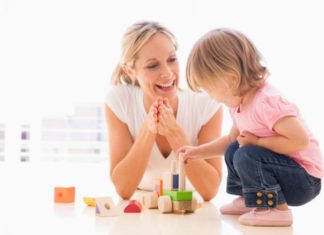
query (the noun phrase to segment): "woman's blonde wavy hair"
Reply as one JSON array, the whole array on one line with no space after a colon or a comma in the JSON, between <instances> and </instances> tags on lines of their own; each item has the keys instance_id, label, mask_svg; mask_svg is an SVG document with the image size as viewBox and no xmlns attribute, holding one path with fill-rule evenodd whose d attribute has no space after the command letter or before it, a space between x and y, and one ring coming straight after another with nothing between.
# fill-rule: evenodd
<instances>
[{"instance_id":1,"label":"woman's blonde wavy hair","mask_svg":"<svg viewBox=\"0 0 324 235\"><path fill-rule=\"evenodd\" d=\"M262 86L269 73L266 67L262 65L262 57L260 53L249 39L244 35L236 30L225 28L221 28L210 31L196 42L189 56L186 69L186 76L189 87L194 91L198 91L202 88L207 87L213 87L215 79L224 79L229 74L234 75L235 81L232 90L233 95L243 95L251 88Z\"/></svg>"},{"instance_id":2,"label":"woman's blonde wavy hair","mask_svg":"<svg viewBox=\"0 0 324 235\"><path fill-rule=\"evenodd\" d=\"M139 86L138 82L131 79L124 71L123 66L127 65L131 68L135 67L136 58L138 53L151 37L157 33L162 33L169 37L171 41L172 41L177 51L178 45L176 39L172 32L157 22L147 21L143 21L134 24L129 27L126 31L122 39L121 54L120 62L117 65L113 73L112 77L112 81L114 85L127 84L131 84Z\"/></svg>"}]
</instances>

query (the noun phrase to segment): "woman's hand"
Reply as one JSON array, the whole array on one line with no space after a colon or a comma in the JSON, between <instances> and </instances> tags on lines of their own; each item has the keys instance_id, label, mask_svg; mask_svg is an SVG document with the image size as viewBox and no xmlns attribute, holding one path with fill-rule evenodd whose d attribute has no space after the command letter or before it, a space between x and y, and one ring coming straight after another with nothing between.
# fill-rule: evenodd
<instances>
[{"instance_id":1,"label":"woman's hand","mask_svg":"<svg viewBox=\"0 0 324 235\"><path fill-rule=\"evenodd\" d=\"M238 137L237 136L237 140L238 142L240 147L246 146L250 145L257 146L258 140L260 138L251 133L246 131L242 131Z\"/></svg>"},{"instance_id":2,"label":"woman's hand","mask_svg":"<svg viewBox=\"0 0 324 235\"><path fill-rule=\"evenodd\" d=\"M160 97L157 98L157 99L151 106L148 113L146 122L149 130L151 133L156 134L158 133L158 118L159 120L158 114L159 110L158 110L161 103L163 103L163 99Z\"/></svg>"},{"instance_id":3,"label":"woman's hand","mask_svg":"<svg viewBox=\"0 0 324 235\"><path fill-rule=\"evenodd\" d=\"M178 126L179 127L177 122L172 108L167 98L163 98L163 102L158 106L158 121L157 126L158 134L165 136L177 130Z\"/></svg>"}]
</instances>

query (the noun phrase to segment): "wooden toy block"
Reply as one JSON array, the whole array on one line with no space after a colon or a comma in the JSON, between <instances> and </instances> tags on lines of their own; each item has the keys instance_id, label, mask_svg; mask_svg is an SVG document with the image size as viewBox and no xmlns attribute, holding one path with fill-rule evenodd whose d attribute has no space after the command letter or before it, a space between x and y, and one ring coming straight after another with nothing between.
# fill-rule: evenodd
<instances>
[{"instance_id":1,"label":"wooden toy block","mask_svg":"<svg viewBox=\"0 0 324 235\"><path fill-rule=\"evenodd\" d=\"M159 196L163 195L163 180L161 179L155 179L154 182L154 191L155 191L157 192Z\"/></svg>"},{"instance_id":2,"label":"wooden toy block","mask_svg":"<svg viewBox=\"0 0 324 235\"><path fill-rule=\"evenodd\" d=\"M173 183L172 182L172 174L169 172L164 172L162 177L163 179L163 190L172 190Z\"/></svg>"},{"instance_id":3,"label":"wooden toy block","mask_svg":"<svg viewBox=\"0 0 324 235\"><path fill-rule=\"evenodd\" d=\"M75 200L75 187L55 187L54 190L54 199L55 203L73 203Z\"/></svg>"},{"instance_id":4,"label":"wooden toy block","mask_svg":"<svg viewBox=\"0 0 324 235\"><path fill-rule=\"evenodd\" d=\"M112 200L110 197L97 197L99 198L95 198L96 206L96 215L99 216L104 217L108 217L117 216L118 214L118 213L117 209Z\"/></svg>"},{"instance_id":5,"label":"wooden toy block","mask_svg":"<svg viewBox=\"0 0 324 235\"><path fill-rule=\"evenodd\" d=\"M175 160L171 160L171 169L170 170L172 174L176 174L177 172L177 161Z\"/></svg>"},{"instance_id":6,"label":"wooden toy block","mask_svg":"<svg viewBox=\"0 0 324 235\"><path fill-rule=\"evenodd\" d=\"M170 196L160 196L158 199L158 208L161 213L171 213L172 211L172 201Z\"/></svg>"},{"instance_id":7,"label":"wooden toy block","mask_svg":"<svg viewBox=\"0 0 324 235\"><path fill-rule=\"evenodd\" d=\"M179 155L178 167L179 179L179 191L185 191L185 173L184 164L183 155L181 152Z\"/></svg>"},{"instance_id":8,"label":"wooden toy block","mask_svg":"<svg viewBox=\"0 0 324 235\"><path fill-rule=\"evenodd\" d=\"M130 200L130 202L128 204L124 209L124 213L140 213L142 211L142 207L141 203L136 200Z\"/></svg>"},{"instance_id":9,"label":"wooden toy block","mask_svg":"<svg viewBox=\"0 0 324 235\"><path fill-rule=\"evenodd\" d=\"M157 209L158 207L158 196L157 192L147 192L149 193L145 193L145 195L143 197L143 202L142 202L145 207L149 209Z\"/></svg>"},{"instance_id":10,"label":"wooden toy block","mask_svg":"<svg viewBox=\"0 0 324 235\"><path fill-rule=\"evenodd\" d=\"M195 211L198 207L198 203L196 199L194 198L193 200L189 201L173 201L173 212L176 213L190 213L195 212Z\"/></svg>"},{"instance_id":11,"label":"wooden toy block","mask_svg":"<svg viewBox=\"0 0 324 235\"><path fill-rule=\"evenodd\" d=\"M173 201L191 201L192 199L192 191L177 191L169 190L165 190L164 193L164 195L167 195L171 197Z\"/></svg>"},{"instance_id":12,"label":"wooden toy block","mask_svg":"<svg viewBox=\"0 0 324 235\"><path fill-rule=\"evenodd\" d=\"M172 190L178 190L179 188L179 175L177 174L172 174Z\"/></svg>"},{"instance_id":13,"label":"wooden toy block","mask_svg":"<svg viewBox=\"0 0 324 235\"><path fill-rule=\"evenodd\" d=\"M96 199L95 198L87 197L83 197L83 200L86 205L90 207L95 207L96 205Z\"/></svg>"},{"instance_id":14,"label":"wooden toy block","mask_svg":"<svg viewBox=\"0 0 324 235\"><path fill-rule=\"evenodd\" d=\"M175 160L171 160L171 171L172 183L171 190L178 190L179 186L179 174L177 172L177 161Z\"/></svg>"},{"instance_id":15,"label":"wooden toy block","mask_svg":"<svg viewBox=\"0 0 324 235\"><path fill-rule=\"evenodd\" d=\"M175 213L179 213L183 214L185 213L192 212L192 202L190 201L175 201L171 202L173 203L173 212Z\"/></svg>"}]
</instances>

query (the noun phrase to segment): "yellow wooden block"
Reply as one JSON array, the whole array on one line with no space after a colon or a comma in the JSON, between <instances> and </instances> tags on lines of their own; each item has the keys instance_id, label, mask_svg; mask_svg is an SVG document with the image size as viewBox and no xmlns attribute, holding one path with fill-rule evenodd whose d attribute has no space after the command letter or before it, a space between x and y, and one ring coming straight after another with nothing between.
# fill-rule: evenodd
<instances>
[{"instance_id":1,"label":"yellow wooden block","mask_svg":"<svg viewBox=\"0 0 324 235\"><path fill-rule=\"evenodd\" d=\"M96 205L96 199L95 198L87 197L83 197L83 200L86 205L91 207L95 207Z\"/></svg>"}]
</instances>

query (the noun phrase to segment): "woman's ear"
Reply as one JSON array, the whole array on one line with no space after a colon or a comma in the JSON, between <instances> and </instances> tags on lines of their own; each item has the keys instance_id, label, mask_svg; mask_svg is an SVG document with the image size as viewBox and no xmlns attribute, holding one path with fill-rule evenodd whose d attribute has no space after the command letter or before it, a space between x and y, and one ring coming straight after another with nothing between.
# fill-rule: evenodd
<instances>
[{"instance_id":1,"label":"woman's ear","mask_svg":"<svg viewBox=\"0 0 324 235\"><path fill-rule=\"evenodd\" d=\"M136 81L135 73L134 69L133 69L126 65L123 65L122 68L125 74L134 82Z\"/></svg>"}]
</instances>

